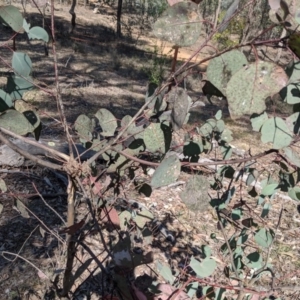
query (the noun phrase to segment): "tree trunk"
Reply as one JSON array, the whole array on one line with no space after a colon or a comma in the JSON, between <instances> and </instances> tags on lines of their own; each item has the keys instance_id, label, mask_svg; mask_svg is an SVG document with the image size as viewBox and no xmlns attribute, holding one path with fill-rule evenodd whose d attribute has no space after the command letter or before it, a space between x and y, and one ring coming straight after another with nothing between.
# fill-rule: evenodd
<instances>
[{"instance_id":1,"label":"tree trunk","mask_svg":"<svg viewBox=\"0 0 300 300\"><path fill-rule=\"evenodd\" d=\"M117 37L120 38L122 34L121 33L121 22L122 8L122 4L123 0L118 0L117 15Z\"/></svg>"}]
</instances>

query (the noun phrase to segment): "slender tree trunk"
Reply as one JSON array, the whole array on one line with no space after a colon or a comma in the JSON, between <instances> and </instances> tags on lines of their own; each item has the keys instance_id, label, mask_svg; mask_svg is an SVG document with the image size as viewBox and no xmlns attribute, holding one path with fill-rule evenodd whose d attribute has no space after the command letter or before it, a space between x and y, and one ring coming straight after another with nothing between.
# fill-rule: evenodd
<instances>
[{"instance_id":1,"label":"slender tree trunk","mask_svg":"<svg viewBox=\"0 0 300 300\"><path fill-rule=\"evenodd\" d=\"M117 37L120 38L122 34L121 33L121 22L122 8L122 4L123 0L118 0L117 15Z\"/></svg>"},{"instance_id":2,"label":"slender tree trunk","mask_svg":"<svg viewBox=\"0 0 300 300\"><path fill-rule=\"evenodd\" d=\"M76 0L72 0L72 4L70 9L69 12L70 13L72 17L71 18L71 25L70 32L68 33L72 34L75 28L76 24L76 17L75 8L77 3Z\"/></svg>"}]
</instances>

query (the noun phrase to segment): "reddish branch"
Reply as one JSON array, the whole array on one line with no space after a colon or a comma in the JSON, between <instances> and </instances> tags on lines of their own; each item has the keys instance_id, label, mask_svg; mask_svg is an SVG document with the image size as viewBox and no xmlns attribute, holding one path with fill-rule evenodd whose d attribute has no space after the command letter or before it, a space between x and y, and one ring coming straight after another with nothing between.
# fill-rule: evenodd
<instances>
[{"instance_id":1,"label":"reddish branch","mask_svg":"<svg viewBox=\"0 0 300 300\"><path fill-rule=\"evenodd\" d=\"M208 162L201 162L197 163L187 162L181 162L181 165L187 167L217 165L227 165L236 164L249 161L258 159L273 153L278 153L278 150L274 149L270 149L270 150L265 151L256 155L247 157L245 158L238 159L224 160ZM124 151L113 148L113 150L129 159L139 163L145 165L156 167L157 167L161 164L159 163L151 162L144 160L140 159L129 154Z\"/></svg>"}]
</instances>

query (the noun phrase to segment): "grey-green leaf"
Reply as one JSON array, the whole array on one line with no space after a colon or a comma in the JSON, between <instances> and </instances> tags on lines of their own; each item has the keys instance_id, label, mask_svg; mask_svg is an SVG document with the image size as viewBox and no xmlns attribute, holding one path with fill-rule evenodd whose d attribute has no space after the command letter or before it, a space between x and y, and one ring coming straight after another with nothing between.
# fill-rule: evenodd
<instances>
[{"instance_id":1,"label":"grey-green leaf","mask_svg":"<svg viewBox=\"0 0 300 300\"><path fill-rule=\"evenodd\" d=\"M23 17L19 10L15 6L9 5L5 6L0 6L0 20L12 28L15 32L22 33L24 32L23 25Z\"/></svg>"},{"instance_id":2,"label":"grey-green leaf","mask_svg":"<svg viewBox=\"0 0 300 300\"><path fill-rule=\"evenodd\" d=\"M241 208L235 208L237 209L233 209L231 213L232 215L232 219L235 220L240 220L242 218L243 212Z\"/></svg>"},{"instance_id":3,"label":"grey-green leaf","mask_svg":"<svg viewBox=\"0 0 300 300\"><path fill-rule=\"evenodd\" d=\"M275 236L273 231L271 229L269 230L265 228L261 228L261 229L255 232L254 238L257 244L262 247L267 248L272 244L274 237Z\"/></svg>"},{"instance_id":4,"label":"grey-green leaf","mask_svg":"<svg viewBox=\"0 0 300 300\"><path fill-rule=\"evenodd\" d=\"M2 90L0 90L0 112L2 112L8 109L8 108L13 106L12 100L9 94L8 94Z\"/></svg>"},{"instance_id":5,"label":"grey-green leaf","mask_svg":"<svg viewBox=\"0 0 300 300\"><path fill-rule=\"evenodd\" d=\"M128 125L132 119L133 118L129 115L127 115L123 117L121 121L121 129L123 129L128 126ZM126 132L129 135L133 134L135 130L136 126L134 122L128 127L128 128Z\"/></svg>"},{"instance_id":6,"label":"grey-green leaf","mask_svg":"<svg viewBox=\"0 0 300 300\"><path fill-rule=\"evenodd\" d=\"M173 154L168 157L164 159L156 170L151 180L151 187L156 188L168 185L172 183L177 182L176 181L180 174L181 166L180 162L176 154Z\"/></svg>"},{"instance_id":7,"label":"grey-green leaf","mask_svg":"<svg viewBox=\"0 0 300 300\"><path fill-rule=\"evenodd\" d=\"M263 124L268 120L268 116L266 112L262 113L264 114L256 115L251 117L251 121L252 127L254 131L259 132Z\"/></svg>"},{"instance_id":8,"label":"grey-green leaf","mask_svg":"<svg viewBox=\"0 0 300 300\"><path fill-rule=\"evenodd\" d=\"M249 268L258 269L262 267L262 256L258 253L260 252L254 251L256 252L253 252L248 255L247 256L246 264Z\"/></svg>"},{"instance_id":9,"label":"grey-green leaf","mask_svg":"<svg viewBox=\"0 0 300 300\"><path fill-rule=\"evenodd\" d=\"M226 128L225 128L221 135L221 139L227 143L229 143L233 140L232 135L232 131Z\"/></svg>"},{"instance_id":10,"label":"grey-green leaf","mask_svg":"<svg viewBox=\"0 0 300 300\"><path fill-rule=\"evenodd\" d=\"M213 129L217 132L221 133L223 132L225 128L225 124L223 120L217 120L215 129Z\"/></svg>"},{"instance_id":11,"label":"grey-green leaf","mask_svg":"<svg viewBox=\"0 0 300 300\"><path fill-rule=\"evenodd\" d=\"M249 173L246 181L246 185L249 186L255 181L256 181L259 175L258 171L255 169L250 172Z\"/></svg>"},{"instance_id":12,"label":"grey-green leaf","mask_svg":"<svg viewBox=\"0 0 300 300\"><path fill-rule=\"evenodd\" d=\"M221 146L221 153L224 160L225 160L229 159L232 155L232 153L233 151L231 146Z\"/></svg>"},{"instance_id":13,"label":"grey-green leaf","mask_svg":"<svg viewBox=\"0 0 300 300\"><path fill-rule=\"evenodd\" d=\"M206 258L211 256L211 254L212 252L210 247L206 245L202 245L201 247L202 251L204 254Z\"/></svg>"},{"instance_id":14,"label":"grey-green leaf","mask_svg":"<svg viewBox=\"0 0 300 300\"><path fill-rule=\"evenodd\" d=\"M168 283L173 284L173 283L175 279L169 266L161 264L158 260L157 262L157 268L159 273Z\"/></svg>"},{"instance_id":15,"label":"grey-green leaf","mask_svg":"<svg viewBox=\"0 0 300 300\"><path fill-rule=\"evenodd\" d=\"M80 138L83 143L89 141L91 141L91 132L93 131L92 124L92 120L87 116L83 114L82 114L77 117L77 118L74 125L75 129L77 132Z\"/></svg>"},{"instance_id":16,"label":"grey-green leaf","mask_svg":"<svg viewBox=\"0 0 300 300\"><path fill-rule=\"evenodd\" d=\"M206 122L206 123L202 125L199 129L199 134L205 137L210 136L208 135L212 134L214 127L212 127L212 125Z\"/></svg>"},{"instance_id":17,"label":"grey-green leaf","mask_svg":"<svg viewBox=\"0 0 300 300\"><path fill-rule=\"evenodd\" d=\"M145 209L139 212L138 212L134 219L134 220L138 227L142 229L146 224L147 223L151 221L154 217L153 217L152 213Z\"/></svg>"},{"instance_id":18,"label":"grey-green leaf","mask_svg":"<svg viewBox=\"0 0 300 300\"><path fill-rule=\"evenodd\" d=\"M211 60L210 61L207 68L207 77L209 81L225 95L226 95L226 91L227 85L232 76L239 70L244 66L248 64L248 62L244 54L240 51L236 50L232 50L223 54L222 55Z\"/></svg>"},{"instance_id":19,"label":"grey-green leaf","mask_svg":"<svg viewBox=\"0 0 300 300\"><path fill-rule=\"evenodd\" d=\"M100 126L101 126L102 130L101 135L107 137L113 136L117 127L117 121L113 114L109 111L107 109L101 108L103 109L99 109L95 115L98 118Z\"/></svg>"},{"instance_id":20,"label":"grey-green leaf","mask_svg":"<svg viewBox=\"0 0 300 300\"><path fill-rule=\"evenodd\" d=\"M20 135L24 135L28 133L33 132L35 128L34 128L23 114L15 110L8 110L1 114L0 117L0 127L10 130Z\"/></svg>"},{"instance_id":21,"label":"grey-green leaf","mask_svg":"<svg viewBox=\"0 0 300 300\"><path fill-rule=\"evenodd\" d=\"M299 134L300 130L300 113L298 112L297 112L287 117L285 121L289 129L295 134Z\"/></svg>"},{"instance_id":22,"label":"grey-green leaf","mask_svg":"<svg viewBox=\"0 0 300 300\"><path fill-rule=\"evenodd\" d=\"M217 265L215 260L211 258L205 258L205 259L201 261L201 263L192 256L191 258L190 265L190 266L197 275L197 276L201 278L205 278L211 276L213 273Z\"/></svg>"},{"instance_id":23,"label":"grey-green leaf","mask_svg":"<svg viewBox=\"0 0 300 300\"><path fill-rule=\"evenodd\" d=\"M33 87L33 80L30 76L26 77L21 77L16 75L12 75L7 78L7 91L12 99L12 100L21 99L24 93L32 89Z\"/></svg>"},{"instance_id":24,"label":"grey-green leaf","mask_svg":"<svg viewBox=\"0 0 300 300\"><path fill-rule=\"evenodd\" d=\"M264 187L261 192L261 194L265 196L269 196L273 194L276 190L278 186L278 183L271 183L273 184L269 184Z\"/></svg>"},{"instance_id":25,"label":"grey-green leaf","mask_svg":"<svg viewBox=\"0 0 300 300\"><path fill-rule=\"evenodd\" d=\"M200 35L201 25L201 20L200 16L198 12L198 7L195 3L189 2L179 2L172 6L167 8L161 16L157 20L153 26L153 31L156 36L160 39L171 43L176 46L183 47L189 46L194 44L197 40Z\"/></svg>"},{"instance_id":26,"label":"grey-green leaf","mask_svg":"<svg viewBox=\"0 0 300 300\"><path fill-rule=\"evenodd\" d=\"M218 111L215 116L216 120L221 120L222 116L222 110L218 110Z\"/></svg>"},{"instance_id":27,"label":"grey-green leaf","mask_svg":"<svg viewBox=\"0 0 300 300\"><path fill-rule=\"evenodd\" d=\"M7 192L7 187L5 182L1 177L0 179L0 188L3 193L6 192Z\"/></svg>"},{"instance_id":28,"label":"grey-green leaf","mask_svg":"<svg viewBox=\"0 0 300 300\"><path fill-rule=\"evenodd\" d=\"M300 201L300 187L296 186L292 188L290 188L289 187L288 192L289 198L290 196L293 200Z\"/></svg>"},{"instance_id":29,"label":"grey-green leaf","mask_svg":"<svg viewBox=\"0 0 300 300\"><path fill-rule=\"evenodd\" d=\"M144 134L144 142L146 146L147 150L154 153L155 152L165 153L165 149L166 149L164 132L163 131L160 123L152 123L145 129Z\"/></svg>"},{"instance_id":30,"label":"grey-green leaf","mask_svg":"<svg viewBox=\"0 0 300 300\"><path fill-rule=\"evenodd\" d=\"M231 117L234 118L241 117L246 114L261 113L266 109L265 100L268 97L277 93L287 84L288 78L284 70L277 65L269 62L255 62L236 72L231 78L227 85L226 92Z\"/></svg>"},{"instance_id":31,"label":"grey-green leaf","mask_svg":"<svg viewBox=\"0 0 300 300\"><path fill-rule=\"evenodd\" d=\"M26 33L27 32L28 32L30 28L30 23L27 23L26 19L23 19L23 27Z\"/></svg>"},{"instance_id":32,"label":"grey-green leaf","mask_svg":"<svg viewBox=\"0 0 300 300\"><path fill-rule=\"evenodd\" d=\"M265 203L263 207L262 213L261 214L261 218L262 218L266 217L269 213L271 208L271 203Z\"/></svg>"},{"instance_id":33,"label":"grey-green leaf","mask_svg":"<svg viewBox=\"0 0 300 300\"><path fill-rule=\"evenodd\" d=\"M120 222L120 226L121 230L126 230L130 224L131 217L131 213L129 211L125 210L119 215Z\"/></svg>"},{"instance_id":34,"label":"grey-green leaf","mask_svg":"<svg viewBox=\"0 0 300 300\"><path fill-rule=\"evenodd\" d=\"M174 131L177 131L182 128L183 125L185 121L192 102L191 98L188 95L185 89L179 87L175 87L170 91L169 95L169 99L172 98L173 107L171 113L171 118L172 124Z\"/></svg>"},{"instance_id":35,"label":"grey-green leaf","mask_svg":"<svg viewBox=\"0 0 300 300\"><path fill-rule=\"evenodd\" d=\"M286 147L284 148L283 149L284 155L287 157L290 162L300 168L300 158L299 154L290 147Z\"/></svg>"},{"instance_id":36,"label":"grey-green leaf","mask_svg":"<svg viewBox=\"0 0 300 300\"><path fill-rule=\"evenodd\" d=\"M26 219L30 218L30 216L25 206L21 200L17 199L16 200L16 206L18 209L22 217L26 218Z\"/></svg>"},{"instance_id":37,"label":"grey-green leaf","mask_svg":"<svg viewBox=\"0 0 300 300\"><path fill-rule=\"evenodd\" d=\"M273 117L269 119L263 124L263 125L261 129L261 139L263 143L273 142L273 148L276 149L280 149L289 146L293 138L293 134L288 127L285 122L281 118L277 117Z\"/></svg>"},{"instance_id":38,"label":"grey-green leaf","mask_svg":"<svg viewBox=\"0 0 300 300\"><path fill-rule=\"evenodd\" d=\"M199 283L197 282L193 282L189 284L186 289L187 289L187 294L190 298L194 298L193 297L196 293L198 289Z\"/></svg>"},{"instance_id":39,"label":"grey-green leaf","mask_svg":"<svg viewBox=\"0 0 300 300\"><path fill-rule=\"evenodd\" d=\"M124 156L120 154L115 162L111 164L110 165L107 170L108 173L113 173L117 171L122 173L122 171L123 171L129 167L133 162L133 161ZM131 156L133 156L135 155L135 151L128 148L124 150L124 152Z\"/></svg>"},{"instance_id":40,"label":"grey-green leaf","mask_svg":"<svg viewBox=\"0 0 300 300\"><path fill-rule=\"evenodd\" d=\"M27 77L31 74L32 68L32 62L30 58L27 54L20 52L15 52L13 53L12 62L12 66L16 75L21 75L19 76Z\"/></svg>"},{"instance_id":41,"label":"grey-green leaf","mask_svg":"<svg viewBox=\"0 0 300 300\"><path fill-rule=\"evenodd\" d=\"M28 34L29 39L35 39L42 40L47 43L49 42L49 36L45 29L41 28L43 27L36 26L34 27L33 27L27 32Z\"/></svg>"}]
</instances>

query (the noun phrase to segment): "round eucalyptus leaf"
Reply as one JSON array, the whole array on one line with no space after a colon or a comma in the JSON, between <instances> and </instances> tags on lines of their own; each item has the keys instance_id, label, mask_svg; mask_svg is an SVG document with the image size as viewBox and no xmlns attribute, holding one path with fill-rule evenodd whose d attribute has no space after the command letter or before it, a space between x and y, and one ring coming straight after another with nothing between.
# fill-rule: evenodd
<instances>
[{"instance_id":1,"label":"round eucalyptus leaf","mask_svg":"<svg viewBox=\"0 0 300 300\"><path fill-rule=\"evenodd\" d=\"M12 28L15 32L22 33L24 32L23 25L23 17L19 10L15 6L11 5L6 5L8 6L0 6L0 21Z\"/></svg>"},{"instance_id":2,"label":"round eucalyptus leaf","mask_svg":"<svg viewBox=\"0 0 300 300\"><path fill-rule=\"evenodd\" d=\"M289 146L293 139L293 134L288 127L284 120L278 117L273 117L264 122L264 123L261 129L261 139L263 143L267 143L269 142L273 143L273 148L276 149L281 149L285 147Z\"/></svg>"},{"instance_id":3,"label":"round eucalyptus leaf","mask_svg":"<svg viewBox=\"0 0 300 300\"><path fill-rule=\"evenodd\" d=\"M198 12L198 7L195 3L191 2L179 2L172 6L167 8L164 12L153 25L153 31L156 36L160 39L171 43L175 46L181 47L185 47L193 45L196 42L200 35L201 25L201 20L200 16Z\"/></svg>"}]
</instances>

